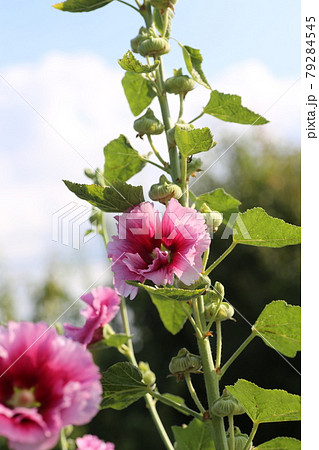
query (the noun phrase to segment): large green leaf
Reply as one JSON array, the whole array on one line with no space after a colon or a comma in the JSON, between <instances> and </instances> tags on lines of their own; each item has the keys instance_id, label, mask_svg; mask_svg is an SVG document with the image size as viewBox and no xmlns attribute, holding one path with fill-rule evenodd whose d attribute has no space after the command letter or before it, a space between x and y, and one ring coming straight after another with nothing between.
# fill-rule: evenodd
<instances>
[{"instance_id":1,"label":"large green leaf","mask_svg":"<svg viewBox=\"0 0 319 450\"><path fill-rule=\"evenodd\" d=\"M69 190L76 194L78 197L87 201L94 206L105 212L117 213L126 211L128 209L144 201L142 186L133 186L121 181L116 181L109 187L103 187L98 185L94 185L79 184L64 180L65 183Z\"/></svg>"},{"instance_id":2,"label":"large green leaf","mask_svg":"<svg viewBox=\"0 0 319 450\"><path fill-rule=\"evenodd\" d=\"M252 328L257 331L257 336L261 337L265 343L267 345L277 350L286 356L290 357L294 357L297 352L301 350L301 308L298 306L289 305L284 301L278 300L272 302L265 307Z\"/></svg>"},{"instance_id":3,"label":"large green leaf","mask_svg":"<svg viewBox=\"0 0 319 450\"><path fill-rule=\"evenodd\" d=\"M298 440L293 438L287 437L278 437L262 444L257 446L254 450L300 450L301 448L301 442Z\"/></svg>"},{"instance_id":4,"label":"large green leaf","mask_svg":"<svg viewBox=\"0 0 319 450\"><path fill-rule=\"evenodd\" d=\"M241 106L241 97L237 95L225 94L221 93L216 90L211 92L210 99L208 103L204 108L203 112L211 115L215 117L224 121L237 123L241 124L260 125L268 123L268 121L263 117L257 114L245 107Z\"/></svg>"},{"instance_id":5,"label":"large green leaf","mask_svg":"<svg viewBox=\"0 0 319 450\"><path fill-rule=\"evenodd\" d=\"M225 192L224 188L218 188L211 192L200 195L196 200L196 208L198 211L204 202L214 211L219 211L223 216L223 221L226 225L228 221L231 214L238 213L238 209L241 202L233 197L229 194Z\"/></svg>"},{"instance_id":6,"label":"large green leaf","mask_svg":"<svg viewBox=\"0 0 319 450\"><path fill-rule=\"evenodd\" d=\"M111 408L119 410L125 408L142 397L147 393L147 386L142 381L142 375L139 369L128 362L120 362L112 366L106 371L102 373L103 398L101 408Z\"/></svg>"},{"instance_id":7,"label":"large green leaf","mask_svg":"<svg viewBox=\"0 0 319 450\"><path fill-rule=\"evenodd\" d=\"M153 294L151 298L159 313L161 320L165 327L170 333L174 335L178 333L182 329L187 318L187 314L183 308L187 308L190 310L190 306L186 303L182 305L180 302L173 300L167 300L163 301L163 297L159 296L159 297Z\"/></svg>"},{"instance_id":8,"label":"large green leaf","mask_svg":"<svg viewBox=\"0 0 319 450\"><path fill-rule=\"evenodd\" d=\"M131 72L126 72L126 73L122 80L122 85L128 102L132 113L136 116L143 112L146 107L149 106L156 94L154 90L150 81L145 78L142 74Z\"/></svg>"},{"instance_id":9,"label":"large green leaf","mask_svg":"<svg viewBox=\"0 0 319 450\"><path fill-rule=\"evenodd\" d=\"M140 287L144 289L149 293L151 297L155 296L159 300L165 301L170 300L182 301L186 302L194 298L195 298L204 293L206 288L195 289L189 290L170 287L164 287L162 288L149 286L139 282L131 281L127 281L128 284L135 286Z\"/></svg>"},{"instance_id":10,"label":"large green leaf","mask_svg":"<svg viewBox=\"0 0 319 450\"><path fill-rule=\"evenodd\" d=\"M112 2L114 0L66 0L66 1L53 5L55 8L61 10L71 12L88 12L102 7Z\"/></svg>"},{"instance_id":11,"label":"large green leaf","mask_svg":"<svg viewBox=\"0 0 319 450\"><path fill-rule=\"evenodd\" d=\"M262 208L258 207L239 214L234 225L234 232L233 239L235 243L264 247L270 247L277 248L292 245L299 244L301 239L301 232L300 227L287 223L280 219L271 217Z\"/></svg>"},{"instance_id":12,"label":"large green leaf","mask_svg":"<svg viewBox=\"0 0 319 450\"><path fill-rule=\"evenodd\" d=\"M141 170L142 170L146 163L142 159L138 152L133 148L128 140L124 135L120 135L117 139L113 140L104 147L104 155L105 159L104 170L104 175L107 185L113 184L114 181L126 181Z\"/></svg>"},{"instance_id":13,"label":"large green leaf","mask_svg":"<svg viewBox=\"0 0 319 450\"><path fill-rule=\"evenodd\" d=\"M189 46L184 46L179 43L180 47L182 48L184 60L186 65L187 69L194 80L208 89L212 89L211 88L202 70L201 66L203 59L200 50L193 48Z\"/></svg>"},{"instance_id":14,"label":"large green leaf","mask_svg":"<svg viewBox=\"0 0 319 450\"><path fill-rule=\"evenodd\" d=\"M239 401L252 421L256 423L264 423L290 421L300 420L301 408L299 395L290 394L283 390L278 390L264 389L246 380L241 379L236 382L234 386L226 386L227 390Z\"/></svg>"},{"instance_id":15,"label":"large green leaf","mask_svg":"<svg viewBox=\"0 0 319 450\"><path fill-rule=\"evenodd\" d=\"M185 156L189 156L197 153L204 152L209 150L216 144L213 140L213 135L210 129L207 127L201 129L197 129L185 130L180 127L176 124L175 131L175 137L176 143L181 153Z\"/></svg>"},{"instance_id":16,"label":"large green leaf","mask_svg":"<svg viewBox=\"0 0 319 450\"><path fill-rule=\"evenodd\" d=\"M193 419L187 427L172 426L172 428L174 435L175 441L175 450L215 450L214 444L212 439L212 435L211 428L204 422L202 422L197 419Z\"/></svg>"},{"instance_id":17,"label":"large green leaf","mask_svg":"<svg viewBox=\"0 0 319 450\"><path fill-rule=\"evenodd\" d=\"M149 66L147 65L143 65L140 61L136 59L132 52L129 49L126 54L122 57L124 58L118 60L119 65L125 70L129 72L133 72L141 74L142 73L149 73L155 70L159 64L159 61L156 61L154 65Z\"/></svg>"}]
</instances>

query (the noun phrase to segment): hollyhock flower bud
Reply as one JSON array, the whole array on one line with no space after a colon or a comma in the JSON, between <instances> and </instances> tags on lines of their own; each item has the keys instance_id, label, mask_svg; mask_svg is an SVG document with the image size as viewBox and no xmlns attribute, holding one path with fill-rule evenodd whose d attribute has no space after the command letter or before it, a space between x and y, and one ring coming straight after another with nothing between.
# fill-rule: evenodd
<instances>
[{"instance_id":1,"label":"hollyhock flower bud","mask_svg":"<svg viewBox=\"0 0 319 450\"><path fill-rule=\"evenodd\" d=\"M153 112L150 108L148 108L146 113L142 116L139 118L135 120L133 125L136 132L137 131L138 132L138 136L142 137L144 134L149 135L156 135L161 134L164 130L164 126L155 116Z\"/></svg>"},{"instance_id":2,"label":"hollyhock flower bud","mask_svg":"<svg viewBox=\"0 0 319 450\"><path fill-rule=\"evenodd\" d=\"M145 27L141 27L137 36L130 41L131 45L131 48L134 53L138 53L138 49L139 43L147 38L147 30Z\"/></svg>"},{"instance_id":3,"label":"hollyhock flower bud","mask_svg":"<svg viewBox=\"0 0 319 450\"><path fill-rule=\"evenodd\" d=\"M245 412L243 408L236 398L230 394L228 392L225 388L222 395L222 396L214 402L211 408L211 413L216 416L223 417L231 415L239 415Z\"/></svg>"},{"instance_id":4,"label":"hollyhock flower bud","mask_svg":"<svg viewBox=\"0 0 319 450\"><path fill-rule=\"evenodd\" d=\"M206 230L206 225L204 219L200 213L193 209L181 206L176 199L171 199L161 220L158 212L154 210L153 204L144 202L125 213L117 217L119 236L113 236L113 242L108 243L108 255L112 260L112 270L114 274L114 284L120 295L133 299L137 294L138 288L127 284L126 280L133 280L143 282L150 279L155 285L173 285L175 274L184 284L188 285L199 279L202 268L201 254L206 251L210 244L210 237Z\"/></svg>"},{"instance_id":5,"label":"hollyhock flower bud","mask_svg":"<svg viewBox=\"0 0 319 450\"><path fill-rule=\"evenodd\" d=\"M164 54L169 53L170 49L170 44L168 40L164 37L158 37L154 31L154 30L150 29L147 38L140 41L138 47L138 53L145 57L148 56L155 58Z\"/></svg>"},{"instance_id":6,"label":"hollyhock flower bud","mask_svg":"<svg viewBox=\"0 0 319 450\"><path fill-rule=\"evenodd\" d=\"M165 90L168 93L178 95L178 94L182 94L185 96L187 93L195 88L195 81L191 78L189 76L185 75L182 74L182 69L178 69L180 70L174 70L174 76L167 79L164 84Z\"/></svg>"},{"instance_id":7,"label":"hollyhock flower bud","mask_svg":"<svg viewBox=\"0 0 319 450\"><path fill-rule=\"evenodd\" d=\"M104 442L97 438L96 436L87 434L89 435L84 435L83 437L79 438L76 439L77 449L80 450L115 450L115 447L113 443L109 442Z\"/></svg>"},{"instance_id":8,"label":"hollyhock flower bud","mask_svg":"<svg viewBox=\"0 0 319 450\"><path fill-rule=\"evenodd\" d=\"M157 201L163 204L167 205L168 201L172 198L179 199L182 195L182 190L178 185L170 183L163 174L160 178L159 183L152 185L149 192L149 196L152 200Z\"/></svg>"},{"instance_id":9,"label":"hollyhock flower bud","mask_svg":"<svg viewBox=\"0 0 319 450\"><path fill-rule=\"evenodd\" d=\"M172 358L169 365L169 371L174 375L181 377L181 374L186 373L195 373L199 371L202 367L201 360L200 356L192 354L185 348L182 348L175 357Z\"/></svg>"},{"instance_id":10,"label":"hollyhock flower bud","mask_svg":"<svg viewBox=\"0 0 319 450\"><path fill-rule=\"evenodd\" d=\"M218 228L222 223L223 219L223 215L217 211L212 211L206 203L203 203L200 209L200 210L203 214L205 218L205 220L209 230L213 233L215 233L218 229Z\"/></svg>"},{"instance_id":11,"label":"hollyhock flower bud","mask_svg":"<svg viewBox=\"0 0 319 450\"><path fill-rule=\"evenodd\" d=\"M105 287L99 286L99 287L84 295L80 298L88 305L85 309L81 310L81 314L87 319L83 327L76 327L68 323L64 323L65 333L66 337L70 338L75 341L79 342L85 346L97 342L103 338L103 326L105 325L113 319L119 310L120 298L114 290L109 287Z\"/></svg>"},{"instance_id":12,"label":"hollyhock flower bud","mask_svg":"<svg viewBox=\"0 0 319 450\"><path fill-rule=\"evenodd\" d=\"M138 366L142 374L143 378L143 382L148 385L151 386L155 383L156 379L156 375L152 372L148 363L146 362L140 361L142 362L139 362Z\"/></svg>"},{"instance_id":13,"label":"hollyhock flower bud","mask_svg":"<svg viewBox=\"0 0 319 450\"><path fill-rule=\"evenodd\" d=\"M102 392L98 367L94 364L91 354L79 344L63 336L59 336L54 328L49 328L46 323L9 322L7 328L0 326L0 371L1 375L0 392L0 435L7 438L10 449L15 450L51 450L59 440L59 435L62 428L68 425L82 425L88 423L98 412Z\"/></svg>"},{"instance_id":14,"label":"hollyhock flower bud","mask_svg":"<svg viewBox=\"0 0 319 450\"><path fill-rule=\"evenodd\" d=\"M234 450L244 450L245 447L248 441L248 435L246 434L241 433L239 428L235 426L234 431ZM226 434L227 441L230 445L231 440L229 431L227 431ZM253 448L252 445L250 445L248 450L252 449Z\"/></svg>"}]
</instances>

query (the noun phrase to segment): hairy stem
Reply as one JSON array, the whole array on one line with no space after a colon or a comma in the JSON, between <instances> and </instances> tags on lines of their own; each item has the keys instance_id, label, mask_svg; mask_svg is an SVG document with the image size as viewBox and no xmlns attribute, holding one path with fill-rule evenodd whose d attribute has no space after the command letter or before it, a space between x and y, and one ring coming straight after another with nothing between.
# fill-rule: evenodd
<instances>
[{"instance_id":1,"label":"hairy stem","mask_svg":"<svg viewBox=\"0 0 319 450\"><path fill-rule=\"evenodd\" d=\"M254 330L248 337L233 354L223 366L220 372L220 375L223 376L229 367L242 352L254 338L256 336L256 332Z\"/></svg>"},{"instance_id":2,"label":"hairy stem","mask_svg":"<svg viewBox=\"0 0 319 450\"><path fill-rule=\"evenodd\" d=\"M193 410L182 404L180 404L169 398L165 396L164 396L157 392L150 389L150 395L154 397L154 398L167 405L172 407L177 410L181 412L183 412L187 415L192 415L193 417L198 419L202 421L202 415L199 413Z\"/></svg>"},{"instance_id":3,"label":"hairy stem","mask_svg":"<svg viewBox=\"0 0 319 450\"><path fill-rule=\"evenodd\" d=\"M243 450L247 450L250 449L251 444L259 426L259 423L255 422L253 425L253 427L248 439L248 440Z\"/></svg>"},{"instance_id":4,"label":"hairy stem","mask_svg":"<svg viewBox=\"0 0 319 450\"><path fill-rule=\"evenodd\" d=\"M228 416L229 425L230 441L229 450L235 450L235 444L234 427L234 417L235 416L232 415Z\"/></svg>"},{"instance_id":5,"label":"hairy stem","mask_svg":"<svg viewBox=\"0 0 319 450\"><path fill-rule=\"evenodd\" d=\"M222 262L235 247L238 244L235 242L233 242L223 254L210 266L208 267L204 273L206 275L208 275Z\"/></svg>"},{"instance_id":6,"label":"hairy stem","mask_svg":"<svg viewBox=\"0 0 319 450\"><path fill-rule=\"evenodd\" d=\"M147 135L148 140L151 147L153 151L153 152L158 159L163 165L165 168L168 165L161 156L157 150L154 144L150 135Z\"/></svg>"},{"instance_id":7,"label":"hairy stem","mask_svg":"<svg viewBox=\"0 0 319 450\"><path fill-rule=\"evenodd\" d=\"M221 362L222 343L222 335L221 322L222 321L218 320L216 322L216 332L217 336L216 343L216 368L220 368Z\"/></svg>"},{"instance_id":8,"label":"hairy stem","mask_svg":"<svg viewBox=\"0 0 319 450\"><path fill-rule=\"evenodd\" d=\"M201 413L204 413L205 411L205 410L199 399L192 383L190 373L186 372L184 375L185 380L190 394L196 405Z\"/></svg>"},{"instance_id":9,"label":"hairy stem","mask_svg":"<svg viewBox=\"0 0 319 450\"><path fill-rule=\"evenodd\" d=\"M181 204L188 207L189 205L188 183L187 180L187 157L183 156L182 157L181 163L182 161L181 170L181 187L183 194L181 198Z\"/></svg>"}]
</instances>

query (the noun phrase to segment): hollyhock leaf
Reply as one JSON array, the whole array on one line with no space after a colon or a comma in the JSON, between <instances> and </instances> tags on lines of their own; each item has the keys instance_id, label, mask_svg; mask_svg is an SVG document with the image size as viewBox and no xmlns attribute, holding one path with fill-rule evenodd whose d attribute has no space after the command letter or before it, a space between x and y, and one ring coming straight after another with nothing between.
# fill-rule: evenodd
<instances>
[{"instance_id":1,"label":"hollyhock leaf","mask_svg":"<svg viewBox=\"0 0 319 450\"><path fill-rule=\"evenodd\" d=\"M301 240L301 231L300 227L287 223L280 219L269 216L262 208L258 207L248 210L243 213L239 213L234 224L234 228L233 241L236 243L262 247L280 248L285 246L299 244Z\"/></svg>"},{"instance_id":2,"label":"hollyhock leaf","mask_svg":"<svg viewBox=\"0 0 319 450\"><path fill-rule=\"evenodd\" d=\"M113 140L104 147L104 155L105 159L104 170L104 176L107 184L110 185L115 181L126 181L143 169L146 163L142 159L138 152L133 148L128 140L124 135L120 135L119 138Z\"/></svg>"},{"instance_id":3,"label":"hollyhock leaf","mask_svg":"<svg viewBox=\"0 0 319 450\"><path fill-rule=\"evenodd\" d=\"M176 143L180 151L184 156L188 156L202 152L205 152L209 150L216 144L213 140L213 135L210 129L207 127L199 129L184 130L176 124L175 131L175 137Z\"/></svg>"},{"instance_id":4,"label":"hollyhock leaf","mask_svg":"<svg viewBox=\"0 0 319 450\"><path fill-rule=\"evenodd\" d=\"M156 94L150 81L145 78L142 74L131 72L126 72L125 76L123 77L122 82L123 89L131 110L134 116L136 116L143 112L146 107L149 106Z\"/></svg>"},{"instance_id":5,"label":"hollyhock leaf","mask_svg":"<svg viewBox=\"0 0 319 450\"><path fill-rule=\"evenodd\" d=\"M187 318L187 315L180 302L173 300L165 300L164 302L161 296L157 297L154 293L151 298L158 311L163 324L170 333L174 335L178 333L182 329ZM184 308L190 308L188 304L183 304Z\"/></svg>"},{"instance_id":6,"label":"hollyhock leaf","mask_svg":"<svg viewBox=\"0 0 319 450\"><path fill-rule=\"evenodd\" d=\"M206 203L212 211L216 211L220 212L223 216L223 223L227 224L231 214L238 213L239 206L241 205L241 202L233 197L229 194L225 192L224 188L218 188L211 192L200 195L196 200L195 204L197 209L199 210L203 203Z\"/></svg>"},{"instance_id":7,"label":"hollyhock leaf","mask_svg":"<svg viewBox=\"0 0 319 450\"><path fill-rule=\"evenodd\" d=\"M301 411L300 396L289 393L283 390L274 389L274 390L261 388L254 384L246 380L240 379L232 386L226 386L226 388L241 404L250 418L255 423L265 423L289 421L293 421L300 420Z\"/></svg>"},{"instance_id":8,"label":"hollyhock leaf","mask_svg":"<svg viewBox=\"0 0 319 450\"><path fill-rule=\"evenodd\" d=\"M134 336L130 335L130 336L123 333L115 333L112 327L108 324L106 324L103 328L103 340L106 345L110 347L115 347L117 348L124 344L126 344L128 340L132 338Z\"/></svg>"},{"instance_id":9,"label":"hollyhock leaf","mask_svg":"<svg viewBox=\"0 0 319 450\"><path fill-rule=\"evenodd\" d=\"M118 60L118 62L122 69L123 69L129 72L132 72L140 74L143 73L148 73L153 72L158 66L160 61L156 61L155 64L154 64L150 66L142 64L133 54L129 49L122 58Z\"/></svg>"},{"instance_id":10,"label":"hollyhock leaf","mask_svg":"<svg viewBox=\"0 0 319 450\"><path fill-rule=\"evenodd\" d=\"M172 429L174 435L175 441L175 446L176 450L215 450L215 447L212 438L211 428L204 422L202 422L197 419L193 419L186 428L177 426L173 426Z\"/></svg>"},{"instance_id":11,"label":"hollyhock leaf","mask_svg":"<svg viewBox=\"0 0 319 450\"><path fill-rule=\"evenodd\" d=\"M301 351L301 307L287 304L284 300L278 300L272 302L265 307L253 327L257 332L256 336L259 336L265 343L267 345L275 349L284 355L290 357L296 356L297 351Z\"/></svg>"},{"instance_id":12,"label":"hollyhock leaf","mask_svg":"<svg viewBox=\"0 0 319 450\"><path fill-rule=\"evenodd\" d=\"M181 397L170 393L166 393L161 395L167 399L173 401L177 404L182 406L186 406L184 398ZM174 410L175 409L185 415L189 416L191 414L187 413L184 409L179 409L178 406L174 406Z\"/></svg>"},{"instance_id":13,"label":"hollyhock leaf","mask_svg":"<svg viewBox=\"0 0 319 450\"><path fill-rule=\"evenodd\" d=\"M293 438L287 437L277 437L279 438L272 439L272 440L259 445L254 449L256 450L300 450L301 448L301 442L298 440Z\"/></svg>"},{"instance_id":14,"label":"hollyhock leaf","mask_svg":"<svg viewBox=\"0 0 319 450\"><path fill-rule=\"evenodd\" d=\"M241 97L237 95L226 94L218 92L217 90L213 90L211 93L210 99L207 105L204 107L203 112L207 114L211 115L221 120L229 122L233 122L241 124L260 125L268 123L269 121L265 119L265 118L241 105Z\"/></svg>"},{"instance_id":15,"label":"hollyhock leaf","mask_svg":"<svg viewBox=\"0 0 319 450\"><path fill-rule=\"evenodd\" d=\"M66 185L71 192L75 193L78 197L87 201L94 206L105 212L117 213L126 211L128 209L144 201L143 191L142 186L133 186L121 181L114 181L110 187L103 187L96 184L90 185L74 183L69 181L63 180Z\"/></svg>"},{"instance_id":16,"label":"hollyhock leaf","mask_svg":"<svg viewBox=\"0 0 319 450\"><path fill-rule=\"evenodd\" d=\"M127 281L128 284L135 286L140 287L146 290L150 295L152 299L154 295L157 300L168 301L172 300L181 301L188 301L192 299L197 297L205 292L205 289L201 288L201 289L190 290L182 289L171 287L164 287L162 288L149 286L139 282L131 281Z\"/></svg>"},{"instance_id":17,"label":"hollyhock leaf","mask_svg":"<svg viewBox=\"0 0 319 450\"><path fill-rule=\"evenodd\" d=\"M185 46L179 43L180 47L182 48L184 60L188 71L194 80L208 89L212 89L211 88L202 70L201 66L203 59L200 50L193 48L189 46Z\"/></svg>"},{"instance_id":18,"label":"hollyhock leaf","mask_svg":"<svg viewBox=\"0 0 319 450\"><path fill-rule=\"evenodd\" d=\"M153 20L156 27L162 36L163 34L164 29L164 25L165 19L164 21L165 12L167 12L168 16L168 22L167 24L165 37L168 38L170 37L172 25L172 21L174 17L174 13L172 9L168 7L166 11L156 8L154 8L153 13Z\"/></svg>"},{"instance_id":19,"label":"hollyhock leaf","mask_svg":"<svg viewBox=\"0 0 319 450\"><path fill-rule=\"evenodd\" d=\"M54 8L64 11L73 12L88 12L102 7L112 2L114 0L66 0L66 1L53 5Z\"/></svg>"},{"instance_id":20,"label":"hollyhock leaf","mask_svg":"<svg viewBox=\"0 0 319 450\"><path fill-rule=\"evenodd\" d=\"M147 386L142 381L142 375L139 369L128 362L120 362L115 364L102 373L103 401L102 399L101 408L112 408L118 410L124 409L125 408L139 399L147 393Z\"/></svg>"}]
</instances>

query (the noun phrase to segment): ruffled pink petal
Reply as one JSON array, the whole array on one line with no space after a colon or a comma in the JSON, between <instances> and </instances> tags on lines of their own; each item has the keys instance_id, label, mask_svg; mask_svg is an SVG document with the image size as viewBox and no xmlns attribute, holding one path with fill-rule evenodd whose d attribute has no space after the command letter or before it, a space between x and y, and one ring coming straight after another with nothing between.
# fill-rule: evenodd
<instances>
[{"instance_id":1,"label":"ruffled pink petal","mask_svg":"<svg viewBox=\"0 0 319 450\"><path fill-rule=\"evenodd\" d=\"M115 448L114 444L109 442L104 442L99 439L95 436L91 435L85 435L81 438L77 438L76 441L77 446L78 450L114 450Z\"/></svg>"}]
</instances>

